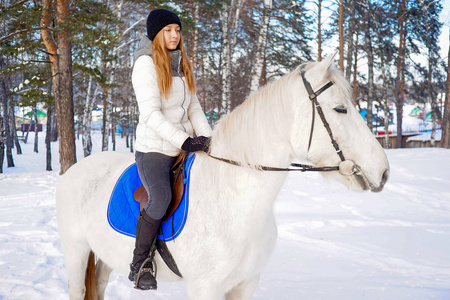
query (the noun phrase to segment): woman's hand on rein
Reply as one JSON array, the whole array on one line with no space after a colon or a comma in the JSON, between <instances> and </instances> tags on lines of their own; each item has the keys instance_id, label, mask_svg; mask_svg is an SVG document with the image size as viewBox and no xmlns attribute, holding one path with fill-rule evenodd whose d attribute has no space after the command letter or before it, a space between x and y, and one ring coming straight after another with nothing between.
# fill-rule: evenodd
<instances>
[{"instance_id":1,"label":"woman's hand on rein","mask_svg":"<svg viewBox=\"0 0 450 300\"><path fill-rule=\"evenodd\" d=\"M208 152L209 148L210 138L204 136L200 136L198 137L193 137L195 138L188 137L181 147L181 149L186 151L189 152L203 151Z\"/></svg>"}]
</instances>

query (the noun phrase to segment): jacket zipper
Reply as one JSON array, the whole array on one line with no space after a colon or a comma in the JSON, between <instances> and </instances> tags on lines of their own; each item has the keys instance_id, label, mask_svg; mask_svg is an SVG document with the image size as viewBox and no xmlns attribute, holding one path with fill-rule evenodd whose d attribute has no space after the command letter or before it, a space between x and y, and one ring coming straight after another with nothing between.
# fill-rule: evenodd
<instances>
[{"instance_id":1,"label":"jacket zipper","mask_svg":"<svg viewBox=\"0 0 450 300\"><path fill-rule=\"evenodd\" d=\"M183 101L181 106L183 110L183 114L182 116L181 123L180 123L183 128L185 132L187 132L186 128L183 126L182 121L185 114L187 113L184 107L184 105L186 98L186 89L185 82L182 77L180 72L181 56L181 52L178 59L177 71L179 78L182 80L183 84L184 93L183 94L184 96Z\"/></svg>"}]
</instances>

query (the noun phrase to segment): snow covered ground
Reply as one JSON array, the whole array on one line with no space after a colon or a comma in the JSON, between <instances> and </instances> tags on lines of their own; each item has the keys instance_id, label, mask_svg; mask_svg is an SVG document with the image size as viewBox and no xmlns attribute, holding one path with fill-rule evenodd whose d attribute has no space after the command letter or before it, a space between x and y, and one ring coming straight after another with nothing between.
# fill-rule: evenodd
<instances>
[{"instance_id":1,"label":"snow covered ground","mask_svg":"<svg viewBox=\"0 0 450 300\"><path fill-rule=\"evenodd\" d=\"M394 300L427 299L450 299L450 149L420 149L387 150L391 166L391 177L384 191L378 194L351 192L339 184L325 181L319 174L290 173L275 204L279 235L276 248L263 274L253 299L390 299ZM55 215L55 190L59 179L58 144L53 144L53 166L56 171L46 172L44 136L40 137L40 153L33 153L32 137L29 143L23 146L23 155L14 155L16 168L7 168L4 164L4 174L0 174L0 299L68 299L67 279ZM125 274L113 272L106 294L107 299L186 299L183 283L159 283L158 291L138 291L133 289ZM128 151L123 140L119 140L118 151ZM83 158L81 146L78 140L78 159ZM94 147L100 144L98 134L94 139Z\"/></svg>"}]
</instances>

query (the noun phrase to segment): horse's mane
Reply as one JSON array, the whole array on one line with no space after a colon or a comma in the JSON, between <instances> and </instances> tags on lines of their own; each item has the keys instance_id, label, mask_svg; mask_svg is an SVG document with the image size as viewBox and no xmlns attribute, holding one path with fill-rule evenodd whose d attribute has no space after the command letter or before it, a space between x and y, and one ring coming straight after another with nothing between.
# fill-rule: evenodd
<instances>
[{"instance_id":1,"label":"horse's mane","mask_svg":"<svg viewBox=\"0 0 450 300\"><path fill-rule=\"evenodd\" d=\"M292 92L286 87L294 85L298 79L293 72L284 76L277 80L272 82L263 88L251 95L240 105L227 115L223 116L216 125L213 132L211 150L213 155L234 160L244 165L256 166L262 163L260 159L264 147L277 147L277 132L288 129L280 123L286 123L289 113L290 101L286 101L286 94ZM270 120L280 120L280 122L274 122Z\"/></svg>"},{"instance_id":2,"label":"horse's mane","mask_svg":"<svg viewBox=\"0 0 450 300\"><path fill-rule=\"evenodd\" d=\"M279 79L272 82L250 96L230 113L219 120L214 129L211 141L211 151L213 155L233 160L243 165L255 167L264 163L263 156L281 147L290 147L288 139L293 121L293 105L295 101L300 101L303 85L300 78L299 70L307 70L314 66L314 62L303 64L290 73L283 76ZM350 86L338 69L332 66L326 74L328 78L349 92Z\"/></svg>"}]
</instances>

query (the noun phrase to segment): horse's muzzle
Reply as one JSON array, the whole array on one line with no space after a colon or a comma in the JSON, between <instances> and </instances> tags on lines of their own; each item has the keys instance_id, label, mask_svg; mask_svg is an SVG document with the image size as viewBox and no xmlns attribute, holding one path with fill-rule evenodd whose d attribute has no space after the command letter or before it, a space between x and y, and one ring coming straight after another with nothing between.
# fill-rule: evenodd
<instances>
[{"instance_id":1,"label":"horse's muzzle","mask_svg":"<svg viewBox=\"0 0 450 300\"><path fill-rule=\"evenodd\" d=\"M350 176L355 175L356 179L364 190L369 190L373 192L381 192L389 177L389 171L388 169L383 172L381 179L378 185L375 185L369 182L361 170L353 161L349 160L344 160L339 165L339 173L344 176Z\"/></svg>"}]
</instances>

